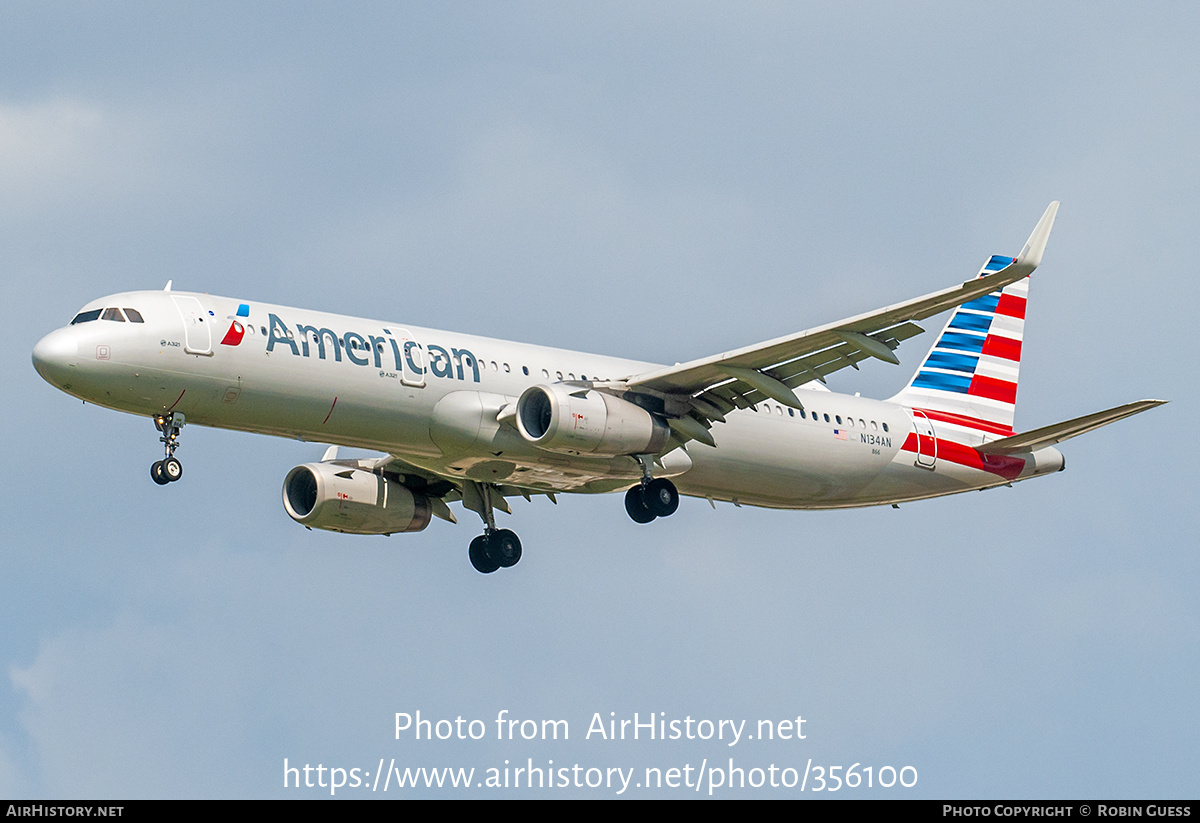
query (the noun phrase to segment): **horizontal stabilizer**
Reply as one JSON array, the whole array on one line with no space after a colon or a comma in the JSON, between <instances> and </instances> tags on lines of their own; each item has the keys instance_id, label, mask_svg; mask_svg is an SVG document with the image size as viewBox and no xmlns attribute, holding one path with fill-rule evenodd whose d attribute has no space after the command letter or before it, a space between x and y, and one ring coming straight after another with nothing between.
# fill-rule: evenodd
<instances>
[{"instance_id":1,"label":"horizontal stabilizer","mask_svg":"<svg viewBox=\"0 0 1200 823\"><path fill-rule=\"evenodd\" d=\"M1069 439L1168 402L1169 401L1149 399L1135 402L1033 430L1028 432L986 443L974 448L981 454L1005 455L1054 445Z\"/></svg>"}]
</instances>

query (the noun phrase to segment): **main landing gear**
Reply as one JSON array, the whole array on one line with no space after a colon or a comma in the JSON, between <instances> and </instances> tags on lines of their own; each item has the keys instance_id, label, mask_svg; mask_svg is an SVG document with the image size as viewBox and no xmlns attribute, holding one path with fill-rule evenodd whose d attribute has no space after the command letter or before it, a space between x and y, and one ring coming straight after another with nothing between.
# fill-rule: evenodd
<instances>
[{"instance_id":1,"label":"main landing gear","mask_svg":"<svg viewBox=\"0 0 1200 823\"><path fill-rule=\"evenodd\" d=\"M469 482L464 485L464 506L479 513L485 524L485 532L471 541L469 549L469 558L474 568L480 573L489 574L501 568L508 568L516 564L522 557L522 548L519 538L512 530L495 528L493 495L500 493L492 484Z\"/></svg>"},{"instance_id":2,"label":"main landing gear","mask_svg":"<svg viewBox=\"0 0 1200 823\"><path fill-rule=\"evenodd\" d=\"M178 438L186 419L182 413L173 412L168 415L159 414L154 417L155 428L163 434L159 441L164 442L165 458L152 464L150 471L151 476L156 484L163 485L180 479L184 471L181 462L173 456L175 451L179 446Z\"/></svg>"},{"instance_id":3,"label":"main landing gear","mask_svg":"<svg viewBox=\"0 0 1200 823\"><path fill-rule=\"evenodd\" d=\"M516 564L521 559L522 549L518 536L512 531L507 529L491 529L471 541L469 549L469 558L474 568L479 572L487 574L502 568L508 568Z\"/></svg>"},{"instance_id":4,"label":"main landing gear","mask_svg":"<svg viewBox=\"0 0 1200 823\"><path fill-rule=\"evenodd\" d=\"M638 460L642 467L643 477L640 484L629 489L625 497L625 506L628 514L635 522L643 524L648 523L659 517L668 517L677 510L679 503L678 491L673 483L665 478L653 479L650 470L650 460L639 455Z\"/></svg>"}]
</instances>

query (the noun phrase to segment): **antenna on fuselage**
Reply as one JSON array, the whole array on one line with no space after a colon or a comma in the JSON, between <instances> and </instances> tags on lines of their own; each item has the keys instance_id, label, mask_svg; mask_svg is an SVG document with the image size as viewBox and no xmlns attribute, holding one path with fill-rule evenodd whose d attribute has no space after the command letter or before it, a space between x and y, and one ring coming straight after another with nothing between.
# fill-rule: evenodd
<instances>
[{"instance_id":1,"label":"antenna on fuselage","mask_svg":"<svg viewBox=\"0 0 1200 823\"><path fill-rule=\"evenodd\" d=\"M170 292L171 290L173 280L168 280L164 288L164 292Z\"/></svg>"}]
</instances>

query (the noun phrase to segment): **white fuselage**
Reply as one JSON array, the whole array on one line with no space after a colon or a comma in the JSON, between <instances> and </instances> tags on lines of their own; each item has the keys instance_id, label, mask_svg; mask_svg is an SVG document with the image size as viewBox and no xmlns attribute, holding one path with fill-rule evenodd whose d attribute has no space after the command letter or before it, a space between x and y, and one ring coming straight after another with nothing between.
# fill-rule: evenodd
<instances>
[{"instance_id":1,"label":"white fuselage","mask_svg":"<svg viewBox=\"0 0 1200 823\"><path fill-rule=\"evenodd\" d=\"M120 308L122 320L97 318L55 330L37 344L33 360L41 375L60 389L89 402L138 415L181 412L189 423L382 451L443 477L507 484L533 492L607 492L631 486L643 473L631 456L597 457L548 452L526 440L512 424L496 418L531 385L608 383L659 368L652 364L398 324L193 293L146 291L112 295L89 303L81 312ZM802 387L797 391L804 413L769 400L730 414L710 430L717 448L694 442L666 454L654 475L672 477L682 494L773 508L831 508L891 503L999 485L1062 468L1062 456L1050 447L987 468L974 450L983 436L946 422L915 420L912 410L896 404ZM144 322L125 320L125 309L134 309Z\"/></svg>"}]
</instances>

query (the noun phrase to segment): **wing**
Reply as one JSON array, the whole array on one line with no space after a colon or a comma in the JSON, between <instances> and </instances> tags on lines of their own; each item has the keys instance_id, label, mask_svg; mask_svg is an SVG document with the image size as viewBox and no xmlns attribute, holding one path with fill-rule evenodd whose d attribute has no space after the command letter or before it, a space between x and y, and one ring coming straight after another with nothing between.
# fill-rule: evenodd
<instances>
[{"instance_id":1,"label":"wing","mask_svg":"<svg viewBox=\"0 0 1200 823\"><path fill-rule=\"evenodd\" d=\"M434 515L451 523L456 523L457 519L446 503L462 501L464 507L483 515L484 484L464 478L447 477L420 467L394 455L387 455L373 459L349 461L338 461L334 450L332 462L392 476L411 490L423 493L429 501ZM512 510L505 498L519 496L529 501L532 494L544 495L557 504L555 493L548 491L533 491L506 484L487 484L499 494L490 494L490 505L511 515ZM329 462L332 453L328 452L323 462Z\"/></svg>"},{"instance_id":2,"label":"wing","mask_svg":"<svg viewBox=\"0 0 1200 823\"><path fill-rule=\"evenodd\" d=\"M899 343L924 331L916 322L993 292L1030 275L1040 263L1059 204L1056 200L1049 205L1019 255L1003 268L965 283L875 311L751 346L638 375L619 382L624 390L655 395L665 400L669 422L680 444L691 438L715 446L708 429L713 421L724 422L724 416L736 408L746 408L768 398L798 409L803 408L792 389L814 380L823 381L828 374L871 357L898 364L893 351Z\"/></svg>"}]
</instances>

